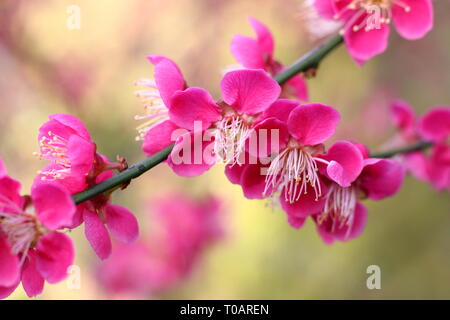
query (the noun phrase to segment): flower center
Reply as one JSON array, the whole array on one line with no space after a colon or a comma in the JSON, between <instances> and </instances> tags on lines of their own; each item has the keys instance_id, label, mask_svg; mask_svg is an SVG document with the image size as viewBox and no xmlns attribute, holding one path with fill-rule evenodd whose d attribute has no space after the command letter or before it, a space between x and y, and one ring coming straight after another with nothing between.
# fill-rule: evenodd
<instances>
[{"instance_id":1,"label":"flower center","mask_svg":"<svg viewBox=\"0 0 450 320\"><path fill-rule=\"evenodd\" d=\"M313 156L313 155L302 148L298 147L293 148L291 147L286 149L274 158L271 163L267 172L264 194L268 194L269 190L285 189L285 200L291 203L299 200L302 194L306 194L307 192L308 185L314 189L316 200L321 196L321 187L318 175L318 169L316 161L320 161L322 160Z\"/></svg>"},{"instance_id":2,"label":"flower center","mask_svg":"<svg viewBox=\"0 0 450 320\"><path fill-rule=\"evenodd\" d=\"M345 226L348 226L346 238L353 227L354 215L357 199L356 191L354 187L350 187L344 188L334 183L329 189L327 195L323 213L319 215L318 223L321 224L326 220L330 219L332 223L331 226L333 232L337 229L341 229Z\"/></svg>"},{"instance_id":3,"label":"flower center","mask_svg":"<svg viewBox=\"0 0 450 320\"><path fill-rule=\"evenodd\" d=\"M237 164L241 164L244 162L242 156L244 155L245 143L251 131L250 127L245 119L237 115L233 115L222 118L223 119L216 123L216 129L214 150L219 159L225 163L233 165Z\"/></svg>"},{"instance_id":4,"label":"flower center","mask_svg":"<svg viewBox=\"0 0 450 320\"><path fill-rule=\"evenodd\" d=\"M47 170L39 171L38 173L43 175L42 180L53 180L62 178L66 176L70 173L71 162L68 156L68 152L67 145L68 141L64 138L56 134L55 135L52 131L48 131L47 136L42 136L40 140L39 139L40 152L34 152L33 155L37 156L40 160L44 159L51 162L57 166L57 168L52 168Z\"/></svg>"},{"instance_id":5,"label":"flower center","mask_svg":"<svg viewBox=\"0 0 450 320\"><path fill-rule=\"evenodd\" d=\"M137 97L141 98L142 102L144 103L145 115L139 115L135 116L135 120L147 120L137 127L138 135L136 138L136 141L143 140L147 132L153 127L169 118L168 113L168 108L164 103L161 97L160 93L154 80L150 79L143 79L136 81L136 85L144 86L148 88L146 89L140 90L135 93Z\"/></svg>"},{"instance_id":6,"label":"flower center","mask_svg":"<svg viewBox=\"0 0 450 320\"><path fill-rule=\"evenodd\" d=\"M389 24L392 19L392 6L401 6L406 12L410 12L411 8L406 3L401 0L353 0L334 15L334 19L340 19L350 11L356 11L345 24L345 29L351 27L354 32L358 31L364 28L365 31L368 31L381 28L381 24Z\"/></svg>"},{"instance_id":7,"label":"flower center","mask_svg":"<svg viewBox=\"0 0 450 320\"><path fill-rule=\"evenodd\" d=\"M11 246L12 253L16 255L22 254L22 263L25 258L29 250L36 244L39 237L47 231L39 222L35 215L33 207L29 206L30 209L25 212L21 211L22 212L0 212L0 231L5 234Z\"/></svg>"}]
</instances>

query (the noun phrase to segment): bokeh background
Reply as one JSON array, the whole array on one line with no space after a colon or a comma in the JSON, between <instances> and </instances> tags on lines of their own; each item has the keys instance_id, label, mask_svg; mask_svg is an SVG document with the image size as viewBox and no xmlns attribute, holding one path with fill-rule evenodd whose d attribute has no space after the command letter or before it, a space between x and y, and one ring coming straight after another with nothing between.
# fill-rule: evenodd
<instances>
[{"instance_id":1,"label":"bokeh background","mask_svg":"<svg viewBox=\"0 0 450 320\"><path fill-rule=\"evenodd\" d=\"M11 175L23 182L23 193L29 190L34 174L44 165L31 154L37 150L37 129L51 113L64 112L76 115L86 124L100 151L113 159L118 153L132 163L143 158L139 143L133 140L136 135L134 115L142 113L142 104L134 95L136 78L151 77L152 68L144 56L150 54L161 54L172 58L180 65L190 85L205 87L217 97L222 69L235 63L229 51L229 44L234 33L253 35L246 18L251 15L268 25L275 37L277 59L288 64L320 42L324 32L302 0L96 0L0 0L0 153ZM176 190L197 196L208 192L222 197L227 209L227 237L211 248L184 282L158 298L221 299L407 299L450 299L450 200L448 194L435 192L431 187L408 177L398 196L377 203L368 201L369 217L365 232L353 241L326 246L319 238L311 221L300 230L289 228L282 210L264 201L245 200L239 187L229 183L223 173L223 166L218 165L201 177L190 179L176 177L166 165L160 165L114 196L115 203L127 206L139 217L143 216L152 197ZM394 133L388 110L391 98L401 98L410 102L418 113L422 113L435 104L450 104L450 2L436 0L435 4L435 27L425 38L418 41L407 41L392 33L388 51L370 61L362 68L356 66L343 47L332 53L321 65L317 77L309 81L310 100L336 106L343 114L337 137L357 139L376 150L382 148ZM69 290L65 282L48 286L38 299L104 299L112 298L97 285L94 271L99 262L87 243L81 229L72 232L77 248L76 264L81 267L82 285L80 290ZM368 290L366 285L368 265L377 265L381 267L382 290ZM70 30L67 26L69 5L77 5L81 10L81 30ZM18 299L27 297L19 288L10 298Z\"/></svg>"}]
</instances>

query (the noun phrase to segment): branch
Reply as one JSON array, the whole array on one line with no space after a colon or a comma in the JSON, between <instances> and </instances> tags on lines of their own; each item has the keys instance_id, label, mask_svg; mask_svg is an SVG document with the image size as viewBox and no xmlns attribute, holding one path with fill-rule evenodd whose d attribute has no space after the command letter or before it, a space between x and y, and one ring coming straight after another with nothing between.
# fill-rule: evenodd
<instances>
[{"instance_id":1,"label":"branch","mask_svg":"<svg viewBox=\"0 0 450 320\"><path fill-rule=\"evenodd\" d=\"M148 158L133 165L129 168L113 177L102 182L89 189L74 195L73 198L75 203L79 204L107 191L123 185L136 178L165 160L166 160L173 148L173 144L172 144L153 156ZM325 43L315 48L303 56L276 76L273 78L281 85L297 74L312 68L317 68L322 59L326 56L343 41L342 36L338 35L329 40Z\"/></svg>"},{"instance_id":2,"label":"branch","mask_svg":"<svg viewBox=\"0 0 450 320\"><path fill-rule=\"evenodd\" d=\"M394 156L398 154L403 154L415 151L423 150L428 148L434 145L430 142L422 141L418 142L418 143L411 145L399 148L381 152L371 154L371 157L376 158L389 158Z\"/></svg>"}]
</instances>

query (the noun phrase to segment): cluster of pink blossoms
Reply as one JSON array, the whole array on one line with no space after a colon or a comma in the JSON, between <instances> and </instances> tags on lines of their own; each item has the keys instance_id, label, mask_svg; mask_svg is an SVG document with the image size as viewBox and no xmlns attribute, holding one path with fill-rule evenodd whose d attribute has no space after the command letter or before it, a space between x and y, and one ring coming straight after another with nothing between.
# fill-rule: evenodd
<instances>
[{"instance_id":1,"label":"cluster of pink blossoms","mask_svg":"<svg viewBox=\"0 0 450 320\"><path fill-rule=\"evenodd\" d=\"M140 129L144 152L150 156L176 141L167 163L180 176L198 176L220 160L226 163L225 173L232 183L241 185L245 198L256 199L278 196L282 207L287 214L289 223L298 229L310 215L317 225L319 233L328 244L336 240L345 241L358 235L364 228L367 213L360 200L366 198L377 200L396 194L403 180L404 170L397 160L371 158L367 149L362 145L348 141L335 142L327 151L324 143L331 138L340 119L339 112L332 107L317 103L301 104L296 100L285 99L285 91L270 77L283 67L273 59L273 40L267 28L252 18L251 23L257 35L256 39L236 35L232 42L232 52L245 68L226 73L221 81L222 98L215 101L207 91L201 88L188 88L179 67L170 59L158 56L148 57L155 67L154 80L144 79L138 82L149 87L137 93L144 98L147 115L140 117L148 120ZM305 100L305 94L294 96ZM293 85L287 82L285 88Z\"/></svg>"},{"instance_id":2,"label":"cluster of pink blossoms","mask_svg":"<svg viewBox=\"0 0 450 320\"><path fill-rule=\"evenodd\" d=\"M406 169L414 175L418 179L430 183L436 190L441 191L445 190L450 191L450 106L437 106L432 108L423 116L417 119L411 107L405 101L397 101L392 104L391 109L395 124L399 132L399 134L394 144L407 145L420 141L428 141L434 144L430 152L419 151L411 152L401 156Z\"/></svg>"},{"instance_id":3,"label":"cluster of pink blossoms","mask_svg":"<svg viewBox=\"0 0 450 320\"><path fill-rule=\"evenodd\" d=\"M154 296L163 293L178 284L190 274L193 268L199 261L207 249L224 235L223 223L223 205L216 197L206 196L198 200L194 200L181 193L176 192L156 199L149 208L148 215L151 225L155 226L150 233L132 244L118 244L110 258L100 265L98 271L98 279L103 288L110 294L130 295L135 297Z\"/></svg>"},{"instance_id":4,"label":"cluster of pink blossoms","mask_svg":"<svg viewBox=\"0 0 450 320\"><path fill-rule=\"evenodd\" d=\"M350 54L355 61L361 64L386 50L390 31L390 24L393 23L398 33L404 38L410 40L420 39L428 33L433 27L433 9L432 0L315 0L314 4L318 12L323 18L340 21L344 24L342 31L345 43Z\"/></svg>"}]
</instances>

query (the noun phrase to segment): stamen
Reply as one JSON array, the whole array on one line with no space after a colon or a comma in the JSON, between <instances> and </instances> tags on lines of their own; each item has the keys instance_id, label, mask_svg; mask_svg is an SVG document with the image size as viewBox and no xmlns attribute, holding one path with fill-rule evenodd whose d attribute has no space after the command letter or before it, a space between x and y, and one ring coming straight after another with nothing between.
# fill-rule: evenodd
<instances>
[{"instance_id":1,"label":"stamen","mask_svg":"<svg viewBox=\"0 0 450 320\"><path fill-rule=\"evenodd\" d=\"M317 171L319 170L315 161L319 160L306 151L300 148L287 148L272 161L267 172L264 194L267 195L270 190L285 189L285 200L291 203L299 200L302 194L306 194L307 192L308 185L314 189L316 201L321 195L321 187Z\"/></svg>"},{"instance_id":2,"label":"stamen","mask_svg":"<svg viewBox=\"0 0 450 320\"><path fill-rule=\"evenodd\" d=\"M49 161L59 168L54 168L44 171L39 171L39 173L43 175L42 180L53 180L62 178L69 174L71 166L71 162L68 156L68 151L67 147L68 141L64 138L56 134L51 131L49 131L46 136L42 136L40 140L39 139L40 152L33 152L33 155L40 159L44 159Z\"/></svg>"},{"instance_id":3,"label":"stamen","mask_svg":"<svg viewBox=\"0 0 450 320\"><path fill-rule=\"evenodd\" d=\"M334 183L328 190L324 210L318 219L318 223L321 224L326 220L331 219L332 223L332 233L337 229L341 229L346 226L347 230L346 237L348 237L354 222L354 213L357 201L356 192L353 187L344 188Z\"/></svg>"},{"instance_id":4,"label":"stamen","mask_svg":"<svg viewBox=\"0 0 450 320\"><path fill-rule=\"evenodd\" d=\"M217 129L215 137L215 141L214 150L220 160L227 164L235 165L236 164L241 164L240 158L244 153L245 143L250 134L251 130L244 120L238 116L234 116L230 117L227 117L217 123L216 127Z\"/></svg>"},{"instance_id":5,"label":"stamen","mask_svg":"<svg viewBox=\"0 0 450 320\"><path fill-rule=\"evenodd\" d=\"M145 115L139 115L135 116L135 120L148 120L137 127L138 135L135 139L136 141L143 140L147 132L153 127L168 119L168 108L164 103L161 97L155 81L151 79L141 79L135 82L135 84L145 86L149 89L147 89L136 91L136 96L140 98L144 104L144 108L146 113Z\"/></svg>"}]
</instances>

